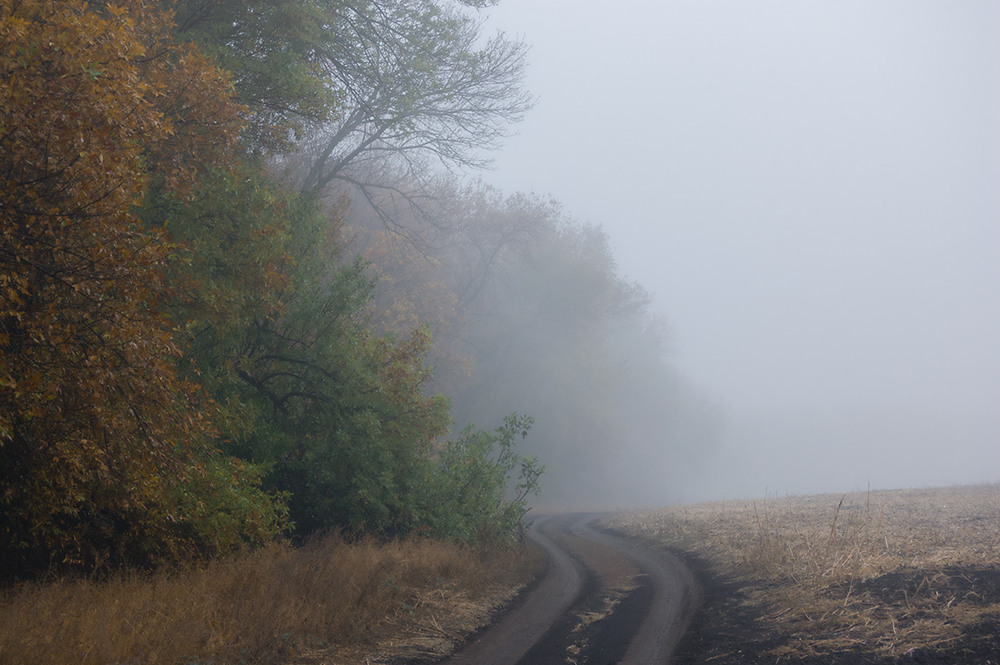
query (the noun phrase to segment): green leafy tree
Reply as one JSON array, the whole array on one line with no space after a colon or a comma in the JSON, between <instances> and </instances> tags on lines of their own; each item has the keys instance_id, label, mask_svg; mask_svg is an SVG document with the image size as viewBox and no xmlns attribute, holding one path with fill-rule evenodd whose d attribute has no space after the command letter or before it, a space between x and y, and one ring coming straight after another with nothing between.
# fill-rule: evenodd
<instances>
[{"instance_id":1,"label":"green leafy tree","mask_svg":"<svg viewBox=\"0 0 1000 665\"><path fill-rule=\"evenodd\" d=\"M242 135L250 152L264 154L290 147L296 141L304 138L303 132L308 126L331 120L342 96L322 67L319 56L337 36L329 22L334 3L299 0L254 0L238 2L234 0L178 0L175 4L175 32L179 41L192 41L222 69L231 73L233 87L244 107L245 124Z\"/></svg>"},{"instance_id":2,"label":"green leafy tree","mask_svg":"<svg viewBox=\"0 0 1000 665\"><path fill-rule=\"evenodd\" d=\"M223 409L219 422L228 450L251 462L268 465L267 487L286 494L298 534L334 525L396 534L424 525L432 448L448 426L448 405L442 397L428 397L430 334L419 322L433 322L443 331L454 297L441 288L432 298L430 282L377 311L373 275L387 275L344 257L339 231L348 211L325 203L318 195L353 187L356 202L368 204L382 223L393 218L397 230L410 221L399 218L394 199L413 204L423 195L428 159L456 166L480 165L482 150L495 144L531 104L521 87L525 47L500 35L485 39L479 19L459 6L482 7L492 3L431 0L367 0L234 3L230 0L180 0L177 5L178 34L195 42L231 73L249 124L242 136L250 152L266 156L269 168L286 171L303 194L293 195L261 183L262 166L251 167L252 176L216 174L194 199L181 205L155 201L180 246L175 282L181 285L172 312L184 328L192 372ZM422 303L424 317L409 316L410 300ZM389 262L388 242L369 258ZM441 309L431 318L425 304L432 301Z\"/></svg>"},{"instance_id":3,"label":"green leafy tree","mask_svg":"<svg viewBox=\"0 0 1000 665\"><path fill-rule=\"evenodd\" d=\"M377 335L368 317L372 282L365 263L344 259L339 231L340 209L327 209L312 194L285 192L248 163L243 168L209 174L194 195L182 201L168 195L150 198L145 208L149 219L166 219L178 246L171 276L178 287L171 301L172 316L182 325L189 375L206 387L221 411L217 419L224 449L250 463L266 466L265 486L287 498L296 534L305 536L317 529L335 527L403 534L415 524L415 497L421 493L432 442L446 430L449 409L446 400L421 393L431 370L423 363L430 335L421 327L402 337Z\"/></svg>"},{"instance_id":4,"label":"green leafy tree","mask_svg":"<svg viewBox=\"0 0 1000 665\"><path fill-rule=\"evenodd\" d=\"M235 369L268 419L265 427L238 448L249 458L273 464L272 487L289 492L293 520L299 533L335 526L386 533L404 533L413 526L413 506L433 440L445 433L449 417L447 400L421 393L431 370L423 363L430 335L420 328L403 338L376 335L366 316L372 282L361 262L337 265L335 240L328 238L322 215L314 207L311 226L301 218L291 252L297 258L291 288L283 295L281 315L271 320L258 320L247 331Z\"/></svg>"},{"instance_id":5,"label":"green leafy tree","mask_svg":"<svg viewBox=\"0 0 1000 665\"><path fill-rule=\"evenodd\" d=\"M226 169L205 170L195 191L183 198L162 187L154 188L143 204L141 214L148 224L166 226L173 242L173 252L165 274L171 290L164 304L175 324L175 336L186 356L180 367L186 377L204 387L217 407L216 424L220 441L233 441L258 428L266 415L245 397L246 383L239 375L250 329L278 318L284 311L282 299L292 288L291 227L304 204L269 181L259 164L250 160Z\"/></svg>"},{"instance_id":6,"label":"green leafy tree","mask_svg":"<svg viewBox=\"0 0 1000 665\"><path fill-rule=\"evenodd\" d=\"M534 421L529 417L514 413L506 417L503 424L491 432L467 427L460 437L448 442L440 452L434 470L432 504L427 515L432 534L481 546L511 545L522 536L523 519L528 511L527 497L538 492L540 478L545 469L534 456L517 454L515 450L517 441L526 437Z\"/></svg>"},{"instance_id":7,"label":"green leafy tree","mask_svg":"<svg viewBox=\"0 0 1000 665\"><path fill-rule=\"evenodd\" d=\"M435 0L287 0L283 2L216 0L177 0L177 20L180 39L191 39L232 75L235 88L248 110L249 128L245 133L249 144L262 151L278 149L278 160L302 191L354 190L389 222L402 207L416 211L429 194L425 187L432 174L428 162L454 167L480 167L488 161L482 156L506 136L509 124L520 119L533 102L522 88L526 46L501 34L486 36L475 10L494 2Z\"/></svg>"},{"instance_id":8,"label":"green leafy tree","mask_svg":"<svg viewBox=\"0 0 1000 665\"><path fill-rule=\"evenodd\" d=\"M427 172L424 160L429 157L451 165L476 166L484 163L480 156L505 136L508 124L519 119L532 103L521 87L526 46L501 34L484 39L480 20L439 0L353 0L330 7L330 27L340 37L318 54L323 67L345 98L345 110L333 123L319 128L309 142L307 165L300 184L305 189L322 189L337 181L357 186L368 198L393 187L385 178L386 155L405 167L404 174L415 183Z\"/></svg>"}]
</instances>

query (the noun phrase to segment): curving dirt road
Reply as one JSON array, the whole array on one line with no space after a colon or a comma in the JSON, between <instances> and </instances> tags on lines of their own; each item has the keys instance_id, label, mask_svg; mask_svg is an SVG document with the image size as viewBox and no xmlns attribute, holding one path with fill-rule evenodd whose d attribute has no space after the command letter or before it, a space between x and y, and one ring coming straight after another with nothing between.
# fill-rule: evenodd
<instances>
[{"instance_id":1,"label":"curving dirt road","mask_svg":"<svg viewBox=\"0 0 1000 665\"><path fill-rule=\"evenodd\" d=\"M549 515L536 520L528 535L548 556L549 564L545 577L513 611L444 662L448 665L550 665L554 663L642 665L667 664L700 601L700 591L691 572L669 553L600 528L601 514Z\"/></svg>"}]
</instances>

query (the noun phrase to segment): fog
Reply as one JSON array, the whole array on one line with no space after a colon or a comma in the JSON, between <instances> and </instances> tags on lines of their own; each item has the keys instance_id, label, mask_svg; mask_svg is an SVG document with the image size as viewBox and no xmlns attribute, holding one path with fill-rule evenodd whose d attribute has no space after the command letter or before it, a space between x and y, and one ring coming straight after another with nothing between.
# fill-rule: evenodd
<instances>
[{"instance_id":1,"label":"fog","mask_svg":"<svg viewBox=\"0 0 1000 665\"><path fill-rule=\"evenodd\" d=\"M812 1L624 0L613 5L587 0L504 0L490 11L489 24L531 44L527 84L539 102L499 153L486 180L505 190L551 195L577 218L604 228L623 274L643 284L670 325L670 359L677 371L720 407L718 445L642 466L643 500L651 502L1000 481L1000 39L1000 4L992 0L952 2L917 0Z\"/></svg>"}]
</instances>

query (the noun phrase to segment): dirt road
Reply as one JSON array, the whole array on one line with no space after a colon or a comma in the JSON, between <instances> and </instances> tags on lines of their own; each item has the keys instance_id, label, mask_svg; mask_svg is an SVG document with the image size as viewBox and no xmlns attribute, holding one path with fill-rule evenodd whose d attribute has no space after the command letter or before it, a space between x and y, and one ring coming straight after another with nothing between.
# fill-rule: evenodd
<instances>
[{"instance_id":1,"label":"dirt road","mask_svg":"<svg viewBox=\"0 0 1000 665\"><path fill-rule=\"evenodd\" d=\"M529 532L529 538L545 551L550 563L545 577L519 606L449 659L447 665L551 665L555 663L642 665L667 664L700 600L700 592L692 574L672 555L600 528L601 514L577 514L539 517Z\"/></svg>"}]
</instances>

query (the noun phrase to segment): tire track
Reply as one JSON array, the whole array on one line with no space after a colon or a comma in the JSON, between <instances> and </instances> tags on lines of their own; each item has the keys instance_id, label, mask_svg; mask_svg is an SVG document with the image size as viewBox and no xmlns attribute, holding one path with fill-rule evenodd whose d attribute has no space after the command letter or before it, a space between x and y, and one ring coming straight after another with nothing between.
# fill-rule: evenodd
<instances>
[{"instance_id":1,"label":"tire track","mask_svg":"<svg viewBox=\"0 0 1000 665\"><path fill-rule=\"evenodd\" d=\"M680 641L701 601L701 591L693 575L677 557L665 550L653 549L639 541L607 531L595 529L592 522L582 526L586 536L593 540L615 548L631 560L643 573L652 589L652 600L633 637L620 665L650 665L656 663L669 663L670 658Z\"/></svg>"},{"instance_id":2,"label":"tire track","mask_svg":"<svg viewBox=\"0 0 1000 665\"><path fill-rule=\"evenodd\" d=\"M597 514L550 515L536 520L527 537L545 552L549 562L545 576L521 604L443 663L447 665L550 665L554 663L642 665L667 664L700 600L700 592L693 576L679 560L668 553L599 527L602 516Z\"/></svg>"},{"instance_id":3,"label":"tire track","mask_svg":"<svg viewBox=\"0 0 1000 665\"><path fill-rule=\"evenodd\" d=\"M516 665L523 657L570 608L583 591L585 575L583 567L564 549L555 543L548 534L557 529L559 520L552 516L545 516L535 520L528 537L547 554L548 569L544 578L518 607L504 616L493 626L444 662L447 665Z\"/></svg>"}]
</instances>

